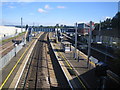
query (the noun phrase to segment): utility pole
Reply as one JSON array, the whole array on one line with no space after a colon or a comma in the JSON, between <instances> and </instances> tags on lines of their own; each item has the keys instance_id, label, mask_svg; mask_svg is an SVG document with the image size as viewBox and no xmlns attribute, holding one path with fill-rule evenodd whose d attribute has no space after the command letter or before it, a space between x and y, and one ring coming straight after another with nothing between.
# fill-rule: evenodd
<instances>
[{"instance_id":1,"label":"utility pole","mask_svg":"<svg viewBox=\"0 0 120 90\"><path fill-rule=\"evenodd\" d=\"M21 19L21 32L23 32L23 25L22 16Z\"/></svg>"},{"instance_id":2,"label":"utility pole","mask_svg":"<svg viewBox=\"0 0 120 90\"><path fill-rule=\"evenodd\" d=\"M33 21L33 25L34 27L34 23Z\"/></svg>"},{"instance_id":3,"label":"utility pole","mask_svg":"<svg viewBox=\"0 0 120 90\"><path fill-rule=\"evenodd\" d=\"M58 24L56 24L56 30L55 28L56 36L56 43L58 43Z\"/></svg>"},{"instance_id":4,"label":"utility pole","mask_svg":"<svg viewBox=\"0 0 120 90\"><path fill-rule=\"evenodd\" d=\"M75 23L75 57L73 58L77 59L77 23Z\"/></svg>"},{"instance_id":5,"label":"utility pole","mask_svg":"<svg viewBox=\"0 0 120 90\"><path fill-rule=\"evenodd\" d=\"M88 32L89 34L88 47L88 59L87 64L87 68L89 68L89 61L91 60L89 60L91 53L91 45L92 33L92 21L90 21L90 31Z\"/></svg>"}]
</instances>

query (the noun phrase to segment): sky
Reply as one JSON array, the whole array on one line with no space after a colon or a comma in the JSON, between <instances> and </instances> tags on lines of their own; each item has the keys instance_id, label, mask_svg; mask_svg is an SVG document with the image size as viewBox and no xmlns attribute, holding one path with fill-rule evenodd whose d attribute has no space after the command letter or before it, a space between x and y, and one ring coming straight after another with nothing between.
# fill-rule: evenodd
<instances>
[{"instance_id":1,"label":"sky","mask_svg":"<svg viewBox=\"0 0 120 90\"><path fill-rule=\"evenodd\" d=\"M118 2L120 0L0 0L3 2Z\"/></svg>"},{"instance_id":2,"label":"sky","mask_svg":"<svg viewBox=\"0 0 120 90\"><path fill-rule=\"evenodd\" d=\"M117 1L113 2L114 1L108 2L8 2L5 0L6 2L2 2L2 4L0 7L2 7L2 17L2 25L20 25L21 16L23 19L23 24L26 25L26 24L31 25L51 25L61 24L66 25L74 25L74 23L79 22L79 23L83 22L87 22L86 23L91 21L96 22L100 22L98 21L103 20L106 18L111 18L115 16L115 15L118 11L118 3ZM31 0L27 0L29 1ZM34 1L36 0L32 0Z\"/></svg>"}]
</instances>

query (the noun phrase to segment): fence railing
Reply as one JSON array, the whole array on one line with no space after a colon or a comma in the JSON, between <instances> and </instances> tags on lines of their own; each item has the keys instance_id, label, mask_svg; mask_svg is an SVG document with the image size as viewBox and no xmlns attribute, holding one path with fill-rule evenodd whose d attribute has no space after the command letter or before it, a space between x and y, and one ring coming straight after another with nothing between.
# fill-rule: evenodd
<instances>
[{"instance_id":1,"label":"fence railing","mask_svg":"<svg viewBox=\"0 0 120 90\"><path fill-rule=\"evenodd\" d=\"M23 45L23 42L21 43L11 50L11 51L1 58L0 59L0 70L7 65L10 60L15 56L15 52L16 54L22 49Z\"/></svg>"}]
</instances>

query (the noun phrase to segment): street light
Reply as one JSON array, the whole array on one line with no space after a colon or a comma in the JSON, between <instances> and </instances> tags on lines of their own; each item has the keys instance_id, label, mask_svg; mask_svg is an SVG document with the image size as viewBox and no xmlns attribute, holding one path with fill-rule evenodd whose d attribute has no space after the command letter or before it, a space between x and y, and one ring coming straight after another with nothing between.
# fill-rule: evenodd
<instances>
[{"instance_id":1,"label":"street light","mask_svg":"<svg viewBox=\"0 0 120 90\"><path fill-rule=\"evenodd\" d=\"M90 58L89 60L91 53L91 45L92 33L92 21L90 21L90 31L87 33L89 33L88 46L88 59L87 64L87 68L89 68L89 64Z\"/></svg>"},{"instance_id":2,"label":"street light","mask_svg":"<svg viewBox=\"0 0 120 90\"><path fill-rule=\"evenodd\" d=\"M75 57L73 58L77 59L77 23L75 23Z\"/></svg>"},{"instance_id":3,"label":"street light","mask_svg":"<svg viewBox=\"0 0 120 90\"><path fill-rule=\"evenodd\" d=\"M22 18L21 16L21 32L23 32L23 31L22 28L23 30L23 25Z\"/></svg>"}]
</instances>

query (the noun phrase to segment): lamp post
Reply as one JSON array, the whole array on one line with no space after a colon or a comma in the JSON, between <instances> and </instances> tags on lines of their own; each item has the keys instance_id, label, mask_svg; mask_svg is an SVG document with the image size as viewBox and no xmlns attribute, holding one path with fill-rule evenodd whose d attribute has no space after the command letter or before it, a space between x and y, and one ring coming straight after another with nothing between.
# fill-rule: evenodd
<instances>
[{"instance_id":1,"label":"lamp post","mask_svg":"<svg viewBox=\"0 0 120 90\"><path fill-rule=\"evenodd\" d=\"M21 16L21 31L22 33L23 31L23 21L22 20L23 20Z\"/></svg>"},{"instance_id":2,"label":"lamp post","mask_svg":"<svg viewBox=\"0 0 120 90\"><path fill-rule=\"evenodd\" d=\"M88 47L88 59L87 64L87 68L89 68L89 64L90 58L89 60L91 53L91 45L92 33L92 21L90 21L90 31L88 32L89 34Z\"/></svg>"},{"instance_id":3,"label":"lamp post","mask_svg":"<svg viewBox=\"0 0 120 90\"><path fill-rule=\"evenodd\" d=\"M77 23L75 23L75 57L73 58L77 59Z\"/></svg>"}]
</instances>

